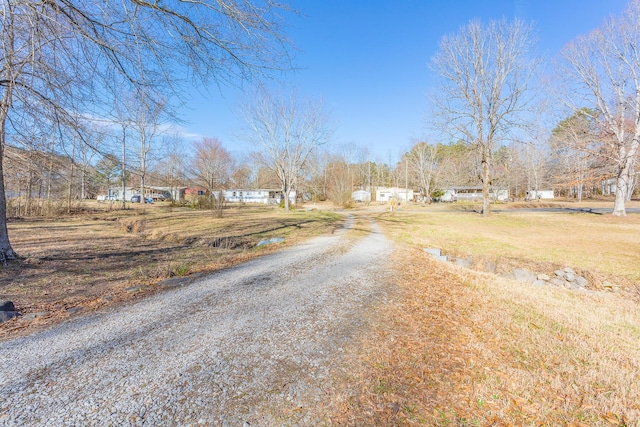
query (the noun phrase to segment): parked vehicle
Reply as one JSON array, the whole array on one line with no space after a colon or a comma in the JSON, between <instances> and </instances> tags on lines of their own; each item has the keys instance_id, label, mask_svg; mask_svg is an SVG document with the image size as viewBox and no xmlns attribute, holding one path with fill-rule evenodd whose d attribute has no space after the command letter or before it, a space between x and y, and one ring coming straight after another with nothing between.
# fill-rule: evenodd
<instances>
[{"instance_id":1,"label":"parked vehicle","mask_svg":"<svg viewBox=\"0 0 640 427\"><path fill-rule=\"evenodd\" d=\"M141 197L140 195L135 195L131 197L131 202L134 203L140 203ZM153 198L149 197L148 197L144 199L144 202L147 203L151 204L154 203Z\"/></svg>"}]
</instances>

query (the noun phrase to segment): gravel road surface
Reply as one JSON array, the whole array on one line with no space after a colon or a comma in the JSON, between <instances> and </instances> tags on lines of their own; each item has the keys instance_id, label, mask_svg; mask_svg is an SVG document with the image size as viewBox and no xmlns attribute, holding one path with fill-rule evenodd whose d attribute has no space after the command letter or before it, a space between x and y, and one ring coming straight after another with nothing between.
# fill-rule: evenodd
<instances>
[{"instance_id":1,"label":"gravel road surface","mask_svg":"<svg viewBox=\"0 0 640 427\"><path fill-rule=\"evenodd\" d=\"M359 333L366 329L366 314L388 297L387 276L391 244L373 223L370 233L340 231L214 274L182 288L164 292L136 303L105 312L83 316L41 333L0 343L0 425L41 426L131 425L135 426L188 425L227 426L317 425L326 423L324 411L334 389L336 374Z\"/></svg>"}]
</instances>

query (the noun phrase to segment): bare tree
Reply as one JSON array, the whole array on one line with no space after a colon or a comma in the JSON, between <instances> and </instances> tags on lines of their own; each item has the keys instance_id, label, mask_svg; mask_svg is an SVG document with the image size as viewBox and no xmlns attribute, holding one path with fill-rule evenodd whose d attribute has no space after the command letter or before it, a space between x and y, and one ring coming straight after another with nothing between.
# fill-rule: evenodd
<instances>
[{"instance_id":1,"label":"bare tree","mask_svg":"<svg viewBox=\"0 0 640 427\"><path fill-rule=\"evenodd\" d=\"M216 190L221 190L228 181L232 170L232 160L229 153L217 138L205 138L194 143L194 156L192 162L192 170L194 181L208 190L209 194L213 196Z\"/></svg>"},{"instance_id":2,"label":"bare tree","mask_svg":"<svg viewBox=\"0 0 640 427\"><path fill-rule=\"evenodd\" d=\"M565 100L577 113L586 105L593 109L594 113L589 115L611 137L602 139L604 143L609 144L612 162L616 170L616 190L613 215L626 216L625 204L630 194L634 180L634 171L640 145L640 0L632 0L621 16L607 19L601 27L584 36L578 38L565 47L562 53L563 62L560 73L569 80Z\"/></svg>"},{"instance_id":3,"label":"bare tree","mask_svg":"<svg viewBox=\"0 0 640 427\"><path fill-rule=\"evenodd\" d=\"M405 154L412 175L420 188L426 200L430 202L431 198L432 184L437 184L437 179L440 169L438 162L439 158L438 153L438 145L431 144L421 141L415 143L411 150Z\"/></svg>"},{"instance_id":4,"label":"bare tree","mask_svg":"<svg viewBox=\"0 0 640 427\"><path fill-rule=\"evenodd\" d=\"M163 149L163 153L154 170L155 174L164 186L171 187L171 197L176 201L179 196L178 187L185 186L188 180L187 176L188 166L188 159L184 151L184 142L181 136L175 134L171 134L164 137Z\"/></svg>"},{"instance_id":5,"label":"bare tree","mask_svg":"<svg viewBox=\"0 0 640 427\"><path fill-rule=\"evenodd\" d=\"M107 1L96 2L87 0L53 0L38 2L23 0L4 0L0 6L0 241L0 250L9 258L15 257L6 229L6 200L2 170L3 149L8 140L30 128L42 125L72 128L80 117L104 117L113 106L106 87L115 82L122 83L124 91L149 89L163 92L168 99L180 94L181 84L214 80L220 83L231 83L243 78L252 78L288 67L287 44L281 33L281 12L287 9L271 0L256 1L240 0L165 2L141 0ZM79 141L90 143L79 135Z\"/></svg>"},{"instance_id":6,"label":"bare tree","mask_svg":"<svg viewBox=\"0 0 640 427\"><path fill-rule=\"evenodd\" d=\"M442 37L439 50L432 59L433 68L442 78L441 90L434 103L435 112L453 136L476 148L481 169L479 174L483 187L483 215L488 215L490 202L489 193L492 176L492 160L495 147L498 142L507 140L514 131L523 127L523 114L530 110L531 98L529 87L533 74L537 68L538 60L531 56L533 45L532 27L518 20L511 22L505 20L489 22L487 26L474 19L455 34Z\"/></svg>"},{"instance_id":7,"label":"bare tree","mask_svg":"<svg viewBox=\"0 0 640 427\"><path fill-rule=\"evenodd\" d=\"M130 100L131 104L127 106L130 119L130 126L132 130L136 134L138 141L138 172L140 179L140 198L139 203L145 203L145 193L146 179L150 164L154 143L160 131L160 127L166 104L163 99L153 98L143 91L137 91L136 95Z\"/></svg>"},{"instance_id":8,"label":"bare tree","mask_svg":"<svg viewBox=\"0 0 640 427\"><path fill-rule=\"evenodd\" d=\"M297 96L293 94L286 98L276 98L263 91L260 95L256 96L253 103L245 106L243 113L248 133L248 137L259 149L257 160L277 177L281 187L285 210L289 211L289 199L291 191L297 187L299 176L313 150L329 141L331 133L328 123L328 116L320 102L299 102Z\"/></svg>"},{"instance_id":9,"label":"bare tree","mask_svg":"<svg viewBox=\"0 0 640 427\"><path fill-rule=\"evenodd\" d=\"M602 157L604 145L597 124L591 118L595 112L586 109L582 109L571 116L561 121L553 130L549 142L552 152L554 161L556 182L566 189L581 201L586 185L593 185L596 180L605 180L611 176L602 175L602 170L597 165Z\"/></svg>"},{"instance_id":10,"label":"bare tree","mask_svg":"<svg viewBox=\"0 0 640 427\"><path fill-rule=\"evenodd\" d=\"M354 175L357 171L349 162L344 154L333 155L331 160L325 167L325 174L327 178L327 197L334 205L345 207L349 207L352 201L352 195L354 188Z\"/></svg>"}]
</instances>

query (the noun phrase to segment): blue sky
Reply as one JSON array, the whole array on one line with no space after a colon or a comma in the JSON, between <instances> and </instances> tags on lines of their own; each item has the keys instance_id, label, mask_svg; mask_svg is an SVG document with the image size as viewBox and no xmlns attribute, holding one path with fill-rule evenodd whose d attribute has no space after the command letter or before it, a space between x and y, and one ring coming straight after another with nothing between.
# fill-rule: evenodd
<instances>
[{"instance_id":1,"label":"blue sky","mask_svg":"<svg viewBox=\"0 0 640 427\"><path fill-rule=\"evenodd\" d=\"M429 1L407 0L292 0L292 6L303 12L304 16L289 16L287 34L298 51L295 64L302 69L288 74L285 80L305 98L321 98L330 112L335 130L333 144L367 146L373 161L392 162L411 145L411 139L424 137L427 133L428 92L435 90L436 79L427 66L442 36L455 32L475 17L484 20L519 17L534 24L538 37L537 52L551 59L570 40L599 26L605 18L623 10L627 0L495 0L491 1L469 0ZM243 123L236 112L240 93L238 89L222 87L221 91L214 87L206 97L194 93L190 109L183 112L185 135L218 137L232 153L239 155L252 149L236 136Z\"/></svg>"}]
</instances>

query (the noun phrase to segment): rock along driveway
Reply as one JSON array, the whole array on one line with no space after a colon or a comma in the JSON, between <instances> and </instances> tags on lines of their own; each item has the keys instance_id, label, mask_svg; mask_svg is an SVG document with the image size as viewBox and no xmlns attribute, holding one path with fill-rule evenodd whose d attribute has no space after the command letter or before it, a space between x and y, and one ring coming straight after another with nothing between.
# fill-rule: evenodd
<instances>
[{"instance_id":1,"label":"rock along driveway","mask_svg":"<svg viewBox=\"0 0 640 427\"><path fill-rule=\"evenodd\" d=\"M82 426L87 425L206 425L210 426L313 425L326 423L324 408L331 398L336 372L354 338L366 327L366 314L387 297L388 260L393 246L373 223L369 233L348 233L343 230L211 275L186 287L165 292L128 306L78 318L41 333L0 343L0 425Z\"/></svg>"}]
</instances>

